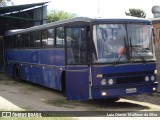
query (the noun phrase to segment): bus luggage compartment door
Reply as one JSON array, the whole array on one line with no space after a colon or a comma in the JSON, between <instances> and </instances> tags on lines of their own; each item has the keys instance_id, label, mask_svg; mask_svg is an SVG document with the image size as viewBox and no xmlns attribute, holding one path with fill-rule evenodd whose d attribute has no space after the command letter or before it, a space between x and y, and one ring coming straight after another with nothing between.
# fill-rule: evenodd
<instances>
[{"instance_id":1,"label":"bus luggage compartment door","mask_svg":"<svg viewBox=\"0 0 160 120\"><path fill-rule=\"evenodd\" d=\"M68 100L88 100L89 98L89 73L88 66L74 66L72 67L66 67L66 72L65 76L66 84L66 96Z\"/></svg>"}]
</instances>

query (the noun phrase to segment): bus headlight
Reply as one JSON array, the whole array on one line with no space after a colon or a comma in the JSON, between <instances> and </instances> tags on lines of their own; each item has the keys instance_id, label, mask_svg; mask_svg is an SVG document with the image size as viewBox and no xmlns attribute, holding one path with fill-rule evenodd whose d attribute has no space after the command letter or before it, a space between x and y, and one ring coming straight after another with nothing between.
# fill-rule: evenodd
<instances>
[{"instance_id":1,"label":"bus headlight","mask_svg":"<svg viewBox=\"0 0 160 120\"><path fill-rule=\"evenodd\" d=\"M155 76L151 76L151 81L154 81L155 80Z\"/></svg>"},{"instance_id":2,"label":"bus headlight","mask_svg":"<svg viewBox=\"0 0 160 120\"><path fill-rule=\"evenodd\" d=\"M100 93L103 95L101 96L106 96L108 94L105 92Z\"/></svg>"},{"instance_id":3,"label":"bus headlight","mask_svg":"<svg viewBox=\"0 0 160 120\"><path fill-rule=\"evenodd\" d=\"M113 85L114 81L113 79L109 79L108 82L109 85Z\"/></svg>"},{"instance_id":4,"label":"bus headlight","mask_svg":"<svg viewBox=\"0 0 160 120\"><path fill-rule=\"evenodd\" d=\"M154 74L157 74L157 70L154 70Z\"/></svg>"},{"instance_id":5,"label":"bus headlight","mask_svg":"<svg viewBox=\"0 0 160 120\"><path fill-rule=\"evenodd\" d=\"M145 76L145 81L148 82L149 80L149 76Z\"/></svg>"},{"instance_id":6,"label":"bus headlight","mask_svg":"<svg viewBox=\"0 0 160 120\"><path fill-rule=\"evenodd\" d=\"M106 79L102 79L101 84L102 85L106 85L107 82Z\"/></svg>"},{"instance_id":7,"label":"bus headlight","mask_svg":"<svg viewBox=\"0 0 160 120\"><path fill-rule=\"evenodd\" d=\"M157 90L156 87L153 87L152 90L155 91Z\"/></svg>"}]
</instances>

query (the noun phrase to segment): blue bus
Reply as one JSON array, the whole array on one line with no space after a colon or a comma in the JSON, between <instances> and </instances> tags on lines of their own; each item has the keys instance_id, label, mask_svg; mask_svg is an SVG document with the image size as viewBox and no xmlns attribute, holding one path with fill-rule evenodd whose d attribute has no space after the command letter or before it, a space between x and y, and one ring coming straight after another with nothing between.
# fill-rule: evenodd
<instances>
[{"instance_id":1,"label":"blue bus","mask_svg":"<svg viewBox=\"0 0 160 120\"><path fill-rule=\"evenodd\" d=\"M157 72L156 67L156 62L152 32L152 25L151 20L135 18L109 18L104 19L100 18L96 19L83 17L74 18L55 22L20 30L14 30L8 31L5 35L5 48L4 52L5 66L8 75L12 76L17 80L24 80L58 90L63 91L68 100L78 100L101 99L112 99L117 100L121 97L126 96L144 94L156 92L157 88L156 76Z\"/></svg>"}]
</instances>

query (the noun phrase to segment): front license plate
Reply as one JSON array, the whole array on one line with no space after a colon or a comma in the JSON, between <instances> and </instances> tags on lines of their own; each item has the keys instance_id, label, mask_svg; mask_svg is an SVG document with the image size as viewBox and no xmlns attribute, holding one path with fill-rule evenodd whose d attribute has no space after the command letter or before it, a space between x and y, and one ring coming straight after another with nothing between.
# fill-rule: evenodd
<instances>
[{"instance_id":1,"label":"front license plate","mask_svg":"<svg viewBox=\"0 0 160 120\"><path fill-rule=\"evenodd\" d=\"M136 93L137 92L137 88L128 88L127 90L126 88L126 93Z\"/></svg>"}]
</instances>

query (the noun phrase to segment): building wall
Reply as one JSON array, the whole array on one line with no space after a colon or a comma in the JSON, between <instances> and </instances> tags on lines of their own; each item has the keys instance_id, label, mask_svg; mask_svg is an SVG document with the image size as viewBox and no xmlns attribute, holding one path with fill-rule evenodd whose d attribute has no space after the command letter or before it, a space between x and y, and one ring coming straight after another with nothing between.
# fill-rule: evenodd
<instances>
[{"instance_id":1,"label":"building wall","mask_svg":"<svg viewBox=\"0 0 160 120\"><path fill-rule=\"evenodd\" d=\"M160 21L158 22L153 22L154 33L155 47L156 56L157 62L158 78L158 82L160 82Z\"/></svg>"},{"instance_id":2,"label":"building wall","mask_svg":"<svg viewBox=\"0 0 160 120\"><path fill-rule=\"evenodd\" d=\"M29 20L28 19L27 21L27 16L28 18L29 19L33 18L33 10L29 10L31 11L20 12L22 13L11 14L7 16L3 17L1 15L0 20L0 24L1 22L0 27L0 34L2 37L4 33L9 30L16 29L23 29L29 27L34 26L34 21L32 20L33 21ZM22 19L25 18L26 18L26 19Z\"/></svg>"},{"instance_id":3,"label":"building wall","mask_svg":"<svg viewBox=\"0 0 160 120\"><path fill-rule=\"evenodd\" d=\"M47 6L45 6L38 8L34 9L34 15L33 13L34 16L33 17L35 21L34 22L34 26L41 25L41 24L45 24L46 23L47 15Z\"/></svg>"}]
</instances>

